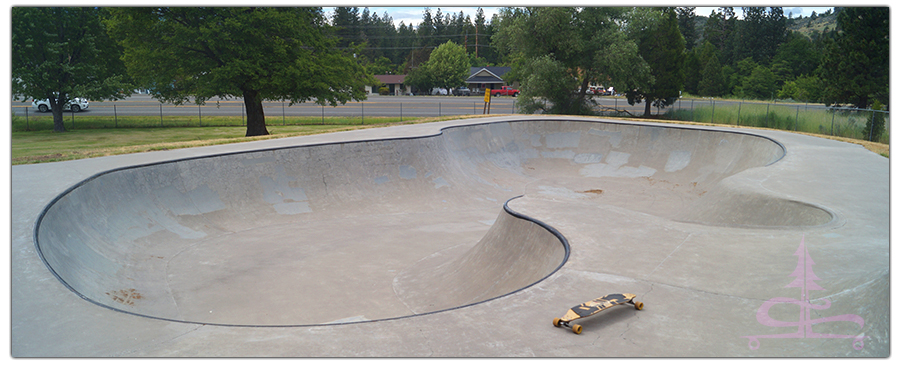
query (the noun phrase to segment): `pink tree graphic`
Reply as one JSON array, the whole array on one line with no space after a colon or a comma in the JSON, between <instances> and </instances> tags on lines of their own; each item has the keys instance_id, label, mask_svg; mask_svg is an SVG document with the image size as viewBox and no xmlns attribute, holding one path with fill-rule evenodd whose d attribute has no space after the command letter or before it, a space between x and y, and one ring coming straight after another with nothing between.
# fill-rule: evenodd
<instances>
[{"instance_id":1,"label":"pink tree graphic","mask_svg":"<svg viewBox=\"0 0 900 384\"><path fill-rule=\"evenodd\" d=\"M800 245L794 255L798 257L798 263L793 273L789 275L796 278L784 288L801 288L800 300L784 297L771 298L761 305L757 312L756 318L760 324L771 327L797 327L797 331L792 333L749 336L741 336L749 339L749 348L754 351L760 347L760 338L854 338L853 349L863 350L865 335L858 335L825 334L813 332L812 327L815 324L838 321L847 321L856 323L861 331L864 326L864 319L857 315L849 314L813 319L811 317L811 310L825 310L831 306L831 301L826 298L820 299L824 304L812 304L809 291L825 290L814 281L822 280L813 273L812 265L815 265L805 245L805 235L801 240ZM800 307L799 320L795 322L775 320L768 315L769 309L778 304L794 304Z\"/></svg>"}]
</instances>

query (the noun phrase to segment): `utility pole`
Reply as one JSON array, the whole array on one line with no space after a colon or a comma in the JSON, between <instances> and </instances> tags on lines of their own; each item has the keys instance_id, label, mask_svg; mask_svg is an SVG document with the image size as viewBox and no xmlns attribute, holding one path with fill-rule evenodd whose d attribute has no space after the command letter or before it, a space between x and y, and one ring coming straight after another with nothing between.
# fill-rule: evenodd
<instances>
[{"instance_id":1,"label":"utility pole","mask_svg":"<svg viewBox=\"0 0 900 384\"><path fill-rule=\"evenodd\" d=\"M476 22L475 27L475 33L476 31L475 38L475 58L479 57L478 56L478 25Z\"/></svg>"}]
</instances>

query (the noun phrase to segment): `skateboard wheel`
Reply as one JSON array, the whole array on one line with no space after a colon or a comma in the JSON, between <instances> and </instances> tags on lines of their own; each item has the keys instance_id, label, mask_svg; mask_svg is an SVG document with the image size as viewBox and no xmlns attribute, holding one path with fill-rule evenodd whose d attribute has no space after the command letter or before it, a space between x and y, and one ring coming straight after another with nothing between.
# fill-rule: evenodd
<instances>
[{"instance_id":1,"label":"skateboard wheel","mask_svg":"<svg viewBox=\"0 0 900 384\"><path fill-rule=\"evenodd\" d=\"M643 303L638 301L635 301L634 304L635 309L638 310L642 310L643 306Z\"/></svg>"},{"instance_id":2,"label":"skateboard wheel","mask_svg":"<svg viewBox=\"0 0 900 384\"><path fill-rule=\"evenodd\" d=\"M560 327L560 318L554 318L553 321L553 325L556 327Z\"/></svg>"},{"instance_id":3,"label":"skateboard wheel","mask_svg":"<svg viewBox=\"0 0 900 384\"><path fill-rule=\"evenodd\" d=\"M582 330L582 326L577 324L573 326L572 329L575 334L581 334Z\"/></svg>"}]
</instances>

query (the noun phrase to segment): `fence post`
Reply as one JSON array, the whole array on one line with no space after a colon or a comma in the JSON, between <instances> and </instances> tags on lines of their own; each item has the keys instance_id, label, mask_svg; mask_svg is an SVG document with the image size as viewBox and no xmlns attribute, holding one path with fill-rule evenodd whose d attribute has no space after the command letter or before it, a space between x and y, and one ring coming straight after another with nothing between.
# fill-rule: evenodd
<instances>
[{"instance_id":1,"label":"fence post","mask_svg":"<svg viewBox=\"0 0 900 384\"><path fill-rule=\"evenodd\" d=\"M443 116L442 115L441 107L441 103L439 101L439 117Z\"/></svg>"},{"instance_id":2,"label":"fence post","mask_svg":"<svg viewBox=\"0 0 900 384\"><path fill-rule=\"evenodd\" d=\"M737 120L737 124L735 125L740 125L740 116L742 104L743 100L739 103L739 108Z\"/></svg>"},{"instance_id":3,"label":"fence post","mask_svg":"<svg viewBox=\"0 0 900 384\"><path fill-rule=\"evenodd\" d=\"M799 129L799 106L798 104L795 120L795 131L798 131Z\"/></svg>"},{"instance_id":4,"label":"fence post","mask_svg":"<svg viewBox=\"0 0 900 384\"><path fill-rule=\"evenodd\" d=\"M160 127L164 126L163 125L163 118L162 107L162 103L160 103Z\"/></svg>"},{"instance_id":5,"label":"fence post","mask_svg":"<svg viewBox=\"0 0 900 384\"><path fill-rule=\"evenodd\" d=\"M243 127L244 123L244 113L245 105L246 104L242 105L240 109L241 111L241 124Z\"/></svg>"},{"instance_id":6,"label":"fence post","mask_svg":"<svg viewBox=\"0 0 900 384\"><path fill-rule=\"evenodd\" d=\"M692 99L691 102L691 116L690 121L694 122L694 99Z\"/></svg>"},{"instance_id":7,"label":"fence post","mask_svg":"<svg viewBox=\"0 0 900 384\"><path fill-rule=\"evenodd\" d=\"M28 111L28 107L25 107L26 126L26 131L29 131L30 129L29 120Z\"/></svg>"},{"instance_id":8,"label":"fence post","mask_svg":"<svg viewBox=\"0 0 900 384\"><path fill-rule=\"evenodd\" d=\"M872 141L873 139L874 126L875 118L875 111L873 108L872 113L870 128L869 137L869 141ZM73 124L74 126L74 121Z\"/></svg>"},{"instance_id":9,"label":"fence post","mask_svg":"<svg viewBox=\"0 0 900 384\"><path fill-rule=\"evenodd\" d=\"M834 136L834 126L835 110L833 109L831 110L832 114L831 131L831 135Z\"/></svg>"},{"instance_id":10,"label":"fence post","mask_svg":"<svg viewBox=\"0 0 900 384\"><path fill-rule=\"evenodd\" d=\"M403 120L402 109L402 101L400 104L400 122L404 121Z\"/></svg>"},{"instance_id":11,"label":"fence post","mask_svg":"<svg viewBox=\"0 0 900 384\"><path fill-rule=\"evenodd\" d=\"M477 114L476 104L478 103L474 102L473 103L473 115L476 114Z\"/></svg>"},{"instance_id":12,"label":"fence post","mask_svg":"<svg viewBox=\"0 0 900 384\"><path fill-rule=\"evenodd\" d=\"M513 100L512 106L512 110L511 113L514 114L515 114L515 110L516 100Z\"/></svg>"},{"instance_id":13,"label":"fence post","mask_svg":"<svg viewBox=\"0 0 900 384\"><path fill-rule=\"evenodd\" d=\"M199 126L202 127L202 107L199 103L198 105L198 114Z\"/></svg>"},{"instance_id":14,"label":"fence post","mask_svg":"<svg viewBox=\"0 0 900 384\"><path fill-rule=\"evenodd\" d=\"M74 117L75 115L74 111L71 111L72 121L72 128L74 131L75 127L75 121Z\"/></svg>"},{"instance_id":15,"label":"fence post","mask_svg":"<svg viewBox=\"0 0 900 384\"><path fill-rule=\"evenodd\" d=\"M715 101L716 100L712 99L712 110L711 123L714 124L714 119L715 105Z\"/></svg>"},{"instance_id":16,"label":"fence post","mask_svg":"<svg viewBox=\"0 0 900 384\"><path fill-rule=\"evenodd\" d=\"M324 106L323 104L321 109L322 113L321 116L322 118L322 125L325 125L325 119Z\"/></svg>"},{"instance_id":17,"label":"fence post","mask_svg":"<svg viewBox=\"0 0 900 384\"><path fill-rule=\"evenodd\" d=\"M117 113L116 104L114 104L114 116L115 128L117 128Z\"/></svg>"},{"instance_id":18,"label":"fence post","mask_svg":"<svg viewBox=\"0 0 900 384\"><path fill-rule=\"evenodd\" d=\"M770 104L767 103L767 109L765 119L764 127L768 128L768 122L769 108Z\"/></svg>"},{"instance_id":19,"label":"fence post","mask_svg":"<svg viewBox=\"0 0 900 384\"><path fill-rule=\"evenodd\" d=\"M362 121L361 123L362 125L366 124L364 122L364 102L360 102L361 106L362 113L361 120Z\"/></svg>"},{"instance_id":20,"label":"fence post","mask_svg":"<svg viewBox=\"0 0 900 384\"><path fill-rule=\"evenodd\" d=\"M285 108L283 100L281 104L282 104L283 120L283 127L285 124Z\"/></svg>"}]
</instances>

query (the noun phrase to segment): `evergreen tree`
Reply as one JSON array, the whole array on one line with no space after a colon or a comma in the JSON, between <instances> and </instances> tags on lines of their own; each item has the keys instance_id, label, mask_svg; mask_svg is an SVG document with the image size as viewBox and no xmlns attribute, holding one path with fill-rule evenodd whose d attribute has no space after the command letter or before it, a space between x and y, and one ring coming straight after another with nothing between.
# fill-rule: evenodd
<instances>
[{"instance_id":1,"label":"evergreen tree","mask_svg":"<svg viewBox=\"0 0 900 384\"><path fill-rule=\"evenodd\" d=\"M860 108L866 108L872 104L873 100L879 100L885 103L889 103L889 76L890 72L889 61L889 7L846 7L836 16L841 33L827 43L826 51L819 70L820 76L826 83L823 97L826 104L850 104Z\"/></svg>"},{"instance_id":2,"label":"evergreen tree","mask_svg":"<svg viewBox=\"0 0 900 384\"><path fill-rule=\"evenodd\" d=\"M701 78L701 68L698 56L699 46L691 50L686 52L685 63L684 65L685 75L684 89L686 93L697 94L698 88L698 84Z\"/></svg>"},{"instance_id":3,"label":"evergreen tree","mask_svg":"<svg viewBox=\"0 0 900 384\"><path fill-rule=\"evenodd\" d=\"M639 53L649 65L651 75L656 79L653 83L640 87L630 89L625 93L630 105L641 101L645 102L644 116L651 116L651 105L661 107L670 105L676 101L684 84L684 63L685 57L684 40L678 28L677 16L672 8L665 8L657 18L647 27L639 26L640 30L634 32L638 40Z\"/></svg>"},{"instance_id":4,"label":"evergreen tree","mask_svg":"<svg viewBox=\"0 0 900 384\"><path fill-rule=\"evenodd\" d=\"M693 49L698 39L698 35L696 29L696 23L695 21L697 17L695 13L695 7L678 7L676 10L678 18L678 25L685 42L685 49L689 51Z\"/></svg>"},{"instance_id":5,"label":"evergreen tree","mask_svg":"<svg viewBox=\"0 0 900 384\"><path fill-rule=\"evenodd\" d=\"M701 73L701 78L698 84L698 94L701 96L709 96L716 97L724 95L726 86L723 68L718 59L718 56L713 52L711 57L707 60Z\"/></svg>"},{"instance_id":6,"label":"evergreen tree","mask_svg":"<svg viewBox=\"0 0 900 384\"><path fill-rule=\"evenodd\" d=\"M809 74L813 73L820 63L822 56L822 51L816 47L812 41L799 33L794 32L789 35L786 41L777 47L773 62L773 66L777 64L786 70L784 81L791 80L803 74ZM773 72L778 72L773 67Z\"/></svg>"},{"instance_id":7,"label":"evergreen tree","mask_svg":"<svg viewBox=\"0 0 900 384\"><path fill-rule=\"evenodd\" d=\"M336 46L344 48L348 47L352 44L358 44L359 40L357 35L359 23L359 11L358 7L335 7L331 22L331 25L336 28L336 33L339 38Z\"/></svg>"}]
</instances>

